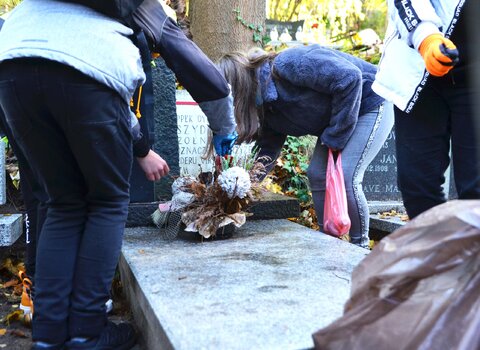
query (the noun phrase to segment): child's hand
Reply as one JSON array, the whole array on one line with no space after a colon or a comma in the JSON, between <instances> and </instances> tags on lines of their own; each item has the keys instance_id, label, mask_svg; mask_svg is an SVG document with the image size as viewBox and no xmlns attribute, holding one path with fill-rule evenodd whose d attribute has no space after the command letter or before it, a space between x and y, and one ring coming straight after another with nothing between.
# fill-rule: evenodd
<instances>
[{"instance_id":1,"label":"child's hand","mask_svg":"<svg viewBox=\"0 0 480 350\"><path fill-rule=\"evenodd\" d=\"M166 161L155 152L151 149L146 156L142 158L137 158L138 163L144 172L148 180L153 181L161 180L160 179L168 174L170 170L168 165Z\"/></svg>"}]
</instances>

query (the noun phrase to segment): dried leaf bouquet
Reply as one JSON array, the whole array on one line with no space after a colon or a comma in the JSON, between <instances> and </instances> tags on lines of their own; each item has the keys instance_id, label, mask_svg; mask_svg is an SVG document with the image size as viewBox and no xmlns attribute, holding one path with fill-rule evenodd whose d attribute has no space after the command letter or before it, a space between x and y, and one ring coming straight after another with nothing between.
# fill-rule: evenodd
<instances>
[{"instance_id":1,"label":"dried leaf bouquet","mask_svg":"<svg viewBox=\"0 0 480 350\"><path fill-rule=\"evenodd\" d=\"M172 185L172 200L166 203L162 203L152 216L153 221L157 226L165 228L172 219L172 214L176 214L176 223L182 222L185 226L184 230L188 232L198 232L202 237L209 238L215 236L219 229L232 223L236 228L242 226L246 221L248 214L246 210L252 201L260 197L263 191L261 180L265 175L265 167L262 162L255 161L255 153L245 157L228 156L222 157L216 155L214 172L201 172L198 177L186 176L178 177ZM179 227L175 227L176 231L167 233L168 238L177 235Z\"/></svg>"}]
</instances>

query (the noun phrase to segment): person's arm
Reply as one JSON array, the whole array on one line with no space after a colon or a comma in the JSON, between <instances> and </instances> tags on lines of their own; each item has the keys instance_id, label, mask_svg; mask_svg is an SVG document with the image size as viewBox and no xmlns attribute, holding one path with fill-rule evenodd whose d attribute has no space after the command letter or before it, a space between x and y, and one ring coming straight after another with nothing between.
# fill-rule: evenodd
<instances>
[{"instance_id":1,"label":"person's arm","mask_svg":"<svg viewBox=\"0 0 480 350\"><path fill-rule=\"evenodd\" d=\"M117 19L121 21L128 22L133 12L139 7L143 0L105 0L101 1L95 0L58 0L60 1L69 2L79 4L93 9L107 16Z\"/></svg>"},{"instance_id":2,"label":"person's arm","mask_svg":"<svg viewBox=\"0 0 480 350\"><path fill-rule=\"evenodd\" d=\"M133 17L135 22L145 33L151 44L152 51L159 53L167 65L174 73L179 81L198 104L207 117L210 127L215 135L229 135L235 131L236 125L233 110L233 100L229 86L225 79L215 65L201 50L194 42L187 38L183 32L172 19L168 17L156 0L145 0L135 13Z\"/></svg>"},{"instance_id":3,"label":"person's arm","mask_svg":"<svg viewBox=\"0 0 480 350\"><path fill-rule=\"evenodd\" d=\"M133 153L136 158L138 163L144 172L148 180L153 181L159 180L168 174L170 169L166 161L150 148L150 145L146 136L141 132L140 125L135 115L131 111L131 128L133 143Z\"/></svg>"},{"instance_id":4,"label":"person's arm","mask_svg":"<svg viewBox=\"0 0 480 350\"><path fill-rule=\"evenodd\" d=\"M273 169L280 154L286 139L286 135L277 132L265 125L261 130L256 141L254 149L258 149L258 153L256 157L256 160L262 163L265 167L266 172L265 173L261 180Z\"/></svg>"},{"instance_id":5,"label":"person's arm","mask_svg":"<svg viewBox=\"0 0 480 350\"><path fill-rule=\"evenodd\" d=\"M442 76L448 73L453 67L457 63L459 54L453 42L444 36L440 29L442 23L440 18L429 0L405 0L391 2L392 6L389 9L391 19L395 24L401 38L410 46L417 50L423 58L428 72L435 76Z\"/></svg>"},{"instance_id":6,"label":"person's arm","mask_svg":"<svg viewBox=\"0 0 480 350\"><path fill-rule=\"evenodd\" d=\"M431 34L440 32L439 28L442 24L440 17L437 14L430 0L404 0L402 1L391 1L388 8L390 19L394 22L396 27L399 32L402 39L406 41L408 45L417 48L425 37Z\"/></svg>"},{"instance_id":7,"label":"person's arm","mask_svg":"<svg viewBox=\"0 0 480 350\"><path fill-rule=\"evenodd\" d=\"M294 50L286 50L277 57L274 62L274 69L280 77L297 86L314 90L331 97L331 108L329 125L323 132L320 138L322 143L335 150L342 150L345 146L353 132L357 122L360 108L362 92L362 73L358 67L340 55L336 54L333 50L323 48L319 46L316 50L306 52Z\"/></svg>"},{"instance_id":8,"label":"person's arm","mask_svg":"<svg viewBox=\"0 0 480 350\"><path fill-rule=\"evenodd\" d=\"M153 181L161 180L160 179L168 174L170 170L168 165L166 161L162 157L152 150L150 149L147 154L143 157L137 157L137 162L144 172L148 180Z\"/></svg>"}]
</instances>

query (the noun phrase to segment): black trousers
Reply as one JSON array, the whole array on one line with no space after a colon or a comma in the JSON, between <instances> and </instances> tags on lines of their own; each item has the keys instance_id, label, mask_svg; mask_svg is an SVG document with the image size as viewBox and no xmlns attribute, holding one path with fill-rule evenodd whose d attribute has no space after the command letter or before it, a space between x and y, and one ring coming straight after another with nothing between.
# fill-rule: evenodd
<instances>
[{"instance_id":1,"label":"black trousers","mask_svg":"<svg viewBox=\"0 0 480 350\"><path fill-rule=\"evenodd\" d=\"M105 302L109 299L109 291L119 257L129 201L129 180L132 158L129 106L116 92L73 69L61 64L41 59L18 59L0 63L0 107L4 112L9 126L17 143L34 173L40 187L46 195L47 216L38 240L35 281L35 308L32 337L34 341L44 341L52 343L62 343L70 337L94 337L100 334L106 322Z\"/></svg>"},{"instance_id":2,"label":"black trousers","mask_svg":"<svg viewBox=\"0 0 480 350\"><path fill-rule=\"evenodd\" d=\"M411 113L407 114L395 107L395 122L398 183L408 215L412 218L429 209L446 201L445 195L442 187L445 181L445 174L450 162L450 149L452 157L455 184L459 199L480 199L480 183L478 153L480 144L476 133L475 122L480 122L479 111L474 111L474 93L467 81L466 72L461 70L461 74L453 75L453 73L441 78L430 77L426 87L421 94Z\"/></svg>"}]
</instances>

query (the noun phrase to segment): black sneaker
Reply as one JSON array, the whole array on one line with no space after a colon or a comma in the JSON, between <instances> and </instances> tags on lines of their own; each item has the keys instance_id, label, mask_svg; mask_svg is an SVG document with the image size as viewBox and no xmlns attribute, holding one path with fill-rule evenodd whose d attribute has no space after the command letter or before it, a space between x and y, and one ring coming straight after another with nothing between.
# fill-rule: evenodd
<instances>
[{"instance_id":1,"label":"black sneaker","mask_svg":"<svg viewBox=\"0 0 480 350\"><path fill-rule=\"evenodd\" d=\"M136 343L136 332L130 323L124 323L116 324L109 321L98 338L94 338L83 342L77 341L70 341L66 343L66 349L71 350L130 350Z\"/></svg>"}]
</instances>

